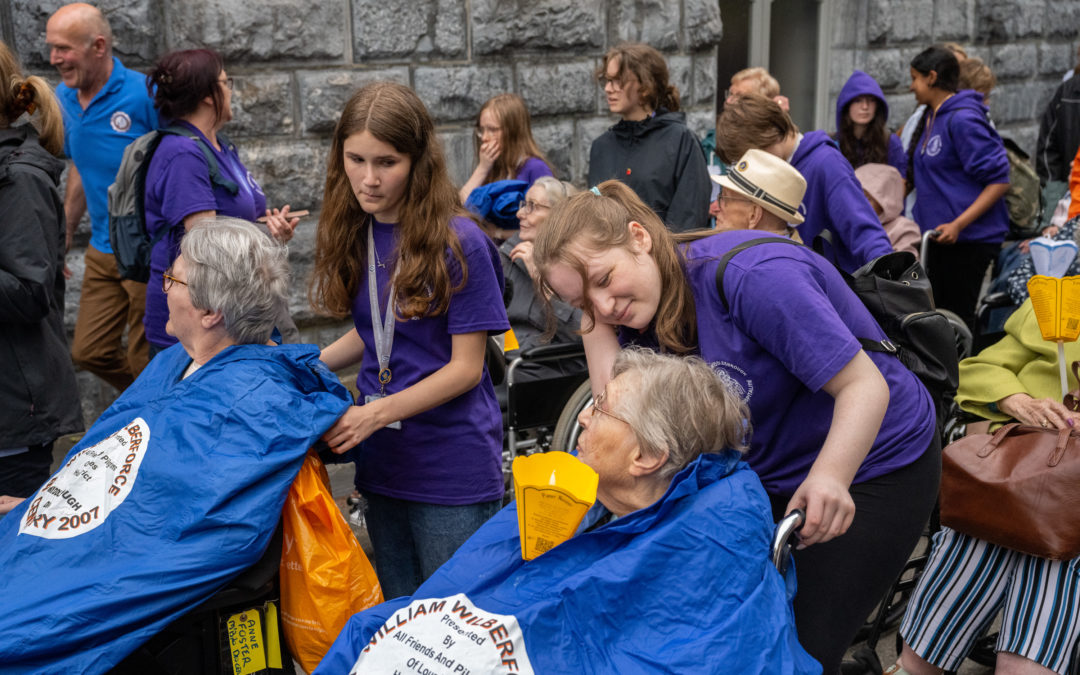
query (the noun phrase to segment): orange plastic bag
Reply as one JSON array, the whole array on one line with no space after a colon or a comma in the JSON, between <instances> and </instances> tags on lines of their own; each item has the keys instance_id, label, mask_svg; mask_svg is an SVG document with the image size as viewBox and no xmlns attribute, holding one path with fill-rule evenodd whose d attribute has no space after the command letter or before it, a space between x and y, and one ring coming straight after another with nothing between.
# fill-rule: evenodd
<instances>
[{"instance_id":1,"label":"orange plastic bag","mask_svg":"<svg viewBox=\"0 0 1080 675\"><path fill-rule=\"evenodd\" d=\"M288 494L283 512L284 542L280 568L281 614L286 641L294 659L308 672L312 672L325 655L351 615L384 601L373 569L333 498L325 468L315 452L310 450Z\"/></svg>"}]
</instances>

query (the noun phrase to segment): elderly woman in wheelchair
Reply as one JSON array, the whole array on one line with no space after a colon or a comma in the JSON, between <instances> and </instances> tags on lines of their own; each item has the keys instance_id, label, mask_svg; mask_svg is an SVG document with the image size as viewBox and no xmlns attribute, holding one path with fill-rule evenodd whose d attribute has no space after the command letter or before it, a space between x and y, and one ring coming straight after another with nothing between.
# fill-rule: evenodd
<instances>
[{"instance_id":1,"label":"elderly woman in wheelchair","mask_svg":"<svg viewBox=\"0 0 1080 675\"><path fill-rule=\"evenodd\" d=\"M0 520L0 567L11 591L0 595L0 672L104 673L259 560L274 534L285 496L309 448L352 403L346 389L321 363L314 345L276 345L270 342L276 316L286 299L289 273L286 250L249 222L223 218L193 227L180 242L180 256L157 282L163 285L170 313L166 330L180 342L160 353L69 453L60 469L33 495Z\"/></svg>"},{"instance_id":2,"label":"elderly woman in wheelchair","mask_svg":"<svg viewBox=\"0 0 1080 675\"><path fill-rule=\"evenodd\" d=\"M770 562L771 510L760 481L742 460L743 443L749 431L746 408L704 361L628 349L617 356L613 380L581 416L580 459L598 472L598 501L574 536L529 561L522 560L516 501L488 522L411 597L399 598L353 616L315 674L416 670L451 657L470 672L492 672L511 661L517 672L662 672L817 673L821 667L799 646L784 578Z\"/></svg>"},{"instance_id":3,"label":"elderly woman in wheelchair","mask_svg":"<svg viewBox=\"0 0 1080 675\"><path fill-rule=\"evenodd\" d=\"M1080 662L1080 559L1053 560L1025 554L943 527L934 537L932 554L913 594L900 629L905 644L897 665L886 673L937 673L956 670L1002 609L1004 616L994 649L997 653L995 672L1027 675L1077 672ZM1006 337L960 363L960 382L956 400L962 410L990 420L993 428L1010 421L1056 429L1077 428L1080 414L1061 403L1056 343L1043 340L1030 298L1005 323ZM1080 360L1080 342L1065 343L1066 362Z\"/></svg>"}]
</instances>

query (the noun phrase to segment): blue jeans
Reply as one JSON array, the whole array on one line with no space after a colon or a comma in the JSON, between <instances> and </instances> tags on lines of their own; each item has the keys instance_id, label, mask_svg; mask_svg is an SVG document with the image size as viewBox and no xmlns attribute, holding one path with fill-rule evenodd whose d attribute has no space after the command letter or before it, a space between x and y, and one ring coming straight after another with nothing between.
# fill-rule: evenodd
<instances>
[{"instance_id":1,"label":"blue jeans","mask_svg":"<svg viewBox=\"0 0 1080 675\"><path fill-rule=\"evenodd\" d=\"M385 599L412 595L421 583L434 573L483 524L501 508L501 500L456 506L440 505L397 499L368 492L363 493L366 503L365 518L374 549L376 571Z\"/></svg>"}]
</instances>

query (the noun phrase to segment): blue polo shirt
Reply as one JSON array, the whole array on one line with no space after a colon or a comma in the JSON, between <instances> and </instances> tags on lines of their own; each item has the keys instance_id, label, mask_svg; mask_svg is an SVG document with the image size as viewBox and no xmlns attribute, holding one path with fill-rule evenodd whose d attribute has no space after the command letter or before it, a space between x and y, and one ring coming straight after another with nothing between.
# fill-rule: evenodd
<instances>
[{"instance_id":1,"label":"blue polo shirt","mask_svg":"<svg viewBox=\"0 0 1080 675\"><path fill-rule=\"evenodd\" d=\"M81 177L92 226L91 245L101 252L112 253L108 230L107 190L114 181L126 146L140 136L159 127L159 119L148 91L144 74L125 68L117 57L113 57L113 68L109 79L84 110L78 100L78 92L61 83L57 88L65 129L64 153L73 160Z\"/></svg>"}]
</instances>

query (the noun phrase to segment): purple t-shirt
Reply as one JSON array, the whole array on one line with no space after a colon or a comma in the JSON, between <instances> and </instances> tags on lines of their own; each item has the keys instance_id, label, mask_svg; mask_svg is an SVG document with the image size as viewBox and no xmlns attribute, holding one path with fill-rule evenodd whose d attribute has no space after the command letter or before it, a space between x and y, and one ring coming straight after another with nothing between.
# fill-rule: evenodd
<instances>
[{"instance_id":1,"label":"purple t-shirt","mask_svg":"<svg viewBox=\"0 0 1080 675\"><path fill-rule=\"evenodd\" d=\"M151 252L150 281L147 286L144 326L147 341L161 348L175 344L176 339L165 332L168 310L166 299L161 287L162 274L179 254L179 244L184 232L183 219L196 212L214 210L219 214L253 221L266 212L266 198L259 186L241 162L234 146L223 146L221 150L215 149L195 127L178 120L177 125L186 126L200 135L214 153L223 177L229 178L238 185L238 192L234 196L222 187L211 184L208 163L193 139L170 134L163 137L147 168L144 206L147 231L152 238L160 228L171 225L170 231L158 241Z\"/></svg>"},{"instance_id":2,"label":"purple t-shirt","mask_svg":"<svg viewBox=\"0 0 1080 675\"><path fill-rule=\"evenodd\" d=\"M401 421L402 429L379 429L363 443L357 454L357 484L362 489L393 498L446 505L463 505L498 499L503 494L502 459L502 417L486 367L479 385L441 406ZM452 335L482 331L497 334L510 329L502 299L503 277L497 249L471 220L459 217L450 222L461 242L468 273L466 285L452 296L447 311L441 315L396 322L389 367L393 376L386 388L387 395L406 389L447 364L451 356ZM359 404L366 395L379 393L377 354L372 327L366 268L352 305L352 318L365 347L357 383ZM374 238L378 259L384 263L392 259L396 240L396 225L374 222ZM380 315L386 310L390 265L375 268L380 289ZM460 267L448 250L447 259L453 280L460 279Z\"/></svg>"},{"instance_id":3,"label":"purple t-shirt","mask_svg":"<svg viewBox=\"0 0 1080 675\"><path fill-rule=\"evenodd\" d=\"M530 187L538 178L544 176L553 176L553 172L547 163L540 159L535 157L529 157L520 167L515 177L515 180L527 181Z\"/></svg>"},{"instance_id":4,"label":"purple t-shirt","mask_svg":"<svg viewBox=\"0 0 1080 675\"><path fill-rule=\"evenodd\" d=\"M716 369L749 406L753 428L747 460L771 495L789 496L805 478L826 437L833 415L834 399L821 388L861 350L857 337L881 339L886 335L830 263L807 248L783 244L753 246L732 258L725 271L724 288L732 308L726 311L718 295L715 275L722 255L741 242L764 236L759 232L746 230L721 233L686 245L688 279L695 298L700 355ZM915 375L890 354L869 353L889 386L890 400L880 431L853 482L859 483L907 465L922 455L930 443L936 419L931 396Z\"/></svg>"}]
</instances>

